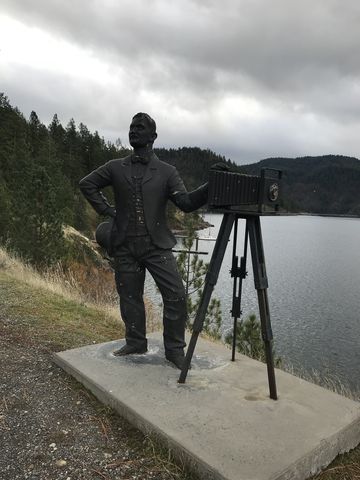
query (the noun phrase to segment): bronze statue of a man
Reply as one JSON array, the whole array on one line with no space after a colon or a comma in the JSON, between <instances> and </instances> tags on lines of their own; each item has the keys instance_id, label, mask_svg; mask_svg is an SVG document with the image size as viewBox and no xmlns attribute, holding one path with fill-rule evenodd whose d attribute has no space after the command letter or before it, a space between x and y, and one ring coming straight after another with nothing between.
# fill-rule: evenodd
<instances>
[{"instance_id":1,"label":"bronze statue of a man","mask_svg":"<svg viewBox=\"0 0 360 480\"><path fill-rule=\"evenodd\" d=\"M187 314L185 293L182 280L178 272L176 262L171 250L177 241L166 223L166 204L169 199L184 212L194 211L206 203L208 188L206 184L191 192L187 191L175 167L160 161L153 151L153 143L157 137L155 121L146 113L138 113L133 117L129 132L129 140L133 150L132 154L124 158L112 160L92 172L80 181L80 189L86 198L98 213L114 218L110 242L111 255L114 259L116 285L120 300L121 315L126 327L126 344L113 354L120 356L145 353L147 349L145 312L143 299L145 275L145 270L149 271L161 293L164 305L163 318L163 333L166 358L181 370L184 357L185 338L185 325ZM114 189L115 207L111 206L100 190L109 185Z\"/></svg>"}]
</instances>

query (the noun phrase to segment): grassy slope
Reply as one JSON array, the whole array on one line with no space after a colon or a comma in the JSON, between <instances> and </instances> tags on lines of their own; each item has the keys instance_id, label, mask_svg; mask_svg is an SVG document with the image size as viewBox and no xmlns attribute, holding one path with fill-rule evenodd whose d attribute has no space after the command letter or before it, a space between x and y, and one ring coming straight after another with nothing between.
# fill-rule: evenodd
<instances>
[{"instance_id":1,"label":"grassy slope","mask_svg":"<svg viewBox=\"0 0 360 480\"><path fill-rule=\"evenodd\" d=\"M99 343L123 337L124 331L122 323L104 310L78 303L76 300L66 298L60 294L51 292L40 286L36 287L18 279L0 270L0 308L1 316L6 318L13 324L14 333L28 336L29 340L43 344L53 351L76 347L95 342Z\"/></svg>"},{"instance_id":2,"label":"grassy slope","mask_svg":"<svg viewBox=\"0 0 360 480\"><path fill-rule=\"evenodd\" d=\"M18 263L5 271L0 252L0 336L4 333L5 340L23 348L30 347L39 347L48 353L69 348L73 348L92 343L98 343L124 337L123 323L119 320L119 312L115 317L113 308L108 310L102 305L87 305L79 300L72 292L50 283L41 282L31 269L25 266L24 279L19 278ZM105 437L106 452L110 447L107 439L112 427L126 435L126 444L154 469L158 468L162 479L162 472L168 473L166 477L175 480L196 480L183 467L172 462L170 453L152 439L143 435L126 422L121 423L121 430L114 413L110 408L102 405L79 384L73 379L73 389L83 393L87 401L98 414L92 419L100 421L103 435L99 440L98 448L102 450ZM105 478L105 473L95 471L101 478ZM129 460L129 468L137 457L133 460ZM119 453L123 445L119 442ZM0 411L2 406L0 401Z\"/></svg>"},{"instance_id":3,"label":"grassy slope","mask_svg":"<svg viewBox=\"0 0 360 480\"><path fill-rule=\"evenodd\" d=\"M77 347L91 343L98 343L115 339L123 336L123 325L111 315L102 309L82 304L77 301L46 289L45 284L36 286L0 269L0 333L4 322L10 323L14 339L20 338L23 343L29 342L43 345L47 350L54 351ZM360 480L360 446L351 452L340 456L322 473L315 478L318 480Z\"/></svg>"}]
</instances>

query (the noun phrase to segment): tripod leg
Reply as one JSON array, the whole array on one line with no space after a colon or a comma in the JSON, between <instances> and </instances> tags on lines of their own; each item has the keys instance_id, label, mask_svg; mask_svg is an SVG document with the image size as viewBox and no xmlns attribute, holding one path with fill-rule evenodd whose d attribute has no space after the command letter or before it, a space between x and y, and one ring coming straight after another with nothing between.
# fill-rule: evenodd
<instances>
[{"instance_id":1,"label":"tripod leg","mask_svg":"<svg viewBox=\"0 0 360 480\"><path fill-rule=\"evenodd\" d=\"M234 224L233 244L232 267L232 271L231 273L234 278L233 283L233 293L232 308L231 313L233 317L233 330L232 349L232 353L231 360L235 362L236 341L237 325L237 321L240 315L241 309L239 302L239 297L236 296L237 291L238 273L238 258L236 255L237 239L238 221L237 217Z\"/></svg>"},{"instance_id":2,"label":"tripod leg","mask_svg":"<svg viewBox=\"0 0 360 480\"><path fill-rule=\"evenodd\" d=\"M255 287L257 291L261 325L262 336L264 344L270 394L270 398L276 400L277 396L272 345L273 338L270 319L270 315L267 292L268 285L268 281L266 273L264 252L261 231L260 218L256 216L247 217L247 225L248 225L253 268Z\"/></svg>"},{"instance_id":3,"label":"tripod leg","mask_svg":"<svg viewBox=\"0 0 360 480\"><path fill-rule=\"evenodd\" d=\"M202 330L207 310L213 290L216 284L223 259L231 231L236 215L227 213L223 217L222 223L219 232L211 259L208 271L205 278L205 283L202 295L193 326L193 331L184 361L183 367L179 378L178 383L185 383L186 378L193 354L197 341L199 335Z\"/></svg>"},{"instance_id":4,"label":"tripod leg","mask_svg":"<svg viewBox=\"0 0 360 480\"><path fill-rule=\"evenodd\" d=\"M232 311L231 312L234 319L233 324L233 333L232 352L232 356L231 360L235 361L236 340L237 330L237 322L241 315L242 284L247 275L246 268L248 244L248 230L247 223L245 229L244 244L244 248L243 255L240 260L240 267L238 267L238 257L236 256L237 228L238 218L235 222L234 234L233 255L231 275L234 277ZM237 282L239 278L238 291L236 293L237 287Z\"/></svg>"}]
</instances>

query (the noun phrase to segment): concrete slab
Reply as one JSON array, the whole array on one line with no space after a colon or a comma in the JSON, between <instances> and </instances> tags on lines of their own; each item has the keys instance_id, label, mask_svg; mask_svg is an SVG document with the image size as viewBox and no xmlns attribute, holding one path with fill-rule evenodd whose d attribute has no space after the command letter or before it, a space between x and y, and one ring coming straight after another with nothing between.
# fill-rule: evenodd
<instances>
[{"instance_id":1,"label":"concrete slab","mask_svg":"<svg viewBox=\"0 0 360 480\"><path fill-rule=\"evenodd\" d=\"M161 334L153 334L149 340L149 352L144 355L134 355L126 357L113 357L112 352L123 344L123 340L65 351L55 355L55 362L76 378L90 390L103 402L111 406L137 427L146 433L154 435L169 447L177 457L184 461L203 479L242 480L301 480L307 478L332 461L337 454L350 450L360 443L360 404L345 398L279 370L276 371L279 400L269 400L266 369L265 365L240 355L235 363L230 361L230 350L221 345L200 339L186 383L182 385L177 383L179 372L164 359Z\"/></svg>"}]
</instances>

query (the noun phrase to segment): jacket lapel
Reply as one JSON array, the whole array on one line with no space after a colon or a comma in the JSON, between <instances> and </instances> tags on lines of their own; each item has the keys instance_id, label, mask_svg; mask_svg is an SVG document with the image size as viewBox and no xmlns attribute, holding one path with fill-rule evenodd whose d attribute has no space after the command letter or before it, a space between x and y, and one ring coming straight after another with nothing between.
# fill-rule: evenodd
<instances>
[{"instance_id":1,"label":"jacket lapel","mask_svg":"<svg viewBox=\"0 0 360 480\"><path fill-rule=\"evenodd\" d=\"M124 175L127 180L130 184L132 184L131 173L131 156L127 156L123 161L122 166L123 164L123 169Z\"/></svg>"},{"instance_id":2,"label":"jacket lapel","mask_svg":"<svg viewBox=\"0 0 360 480\"><path fill-rule=\"evenodd\" d=\"M145 174L143 178L142 183L143 184L149 181L152 177L153 172L156 170L157 170L156 162L157 158L155 154L152 152L150 161L149 161Z\"/></svg>"}]
</instances>

